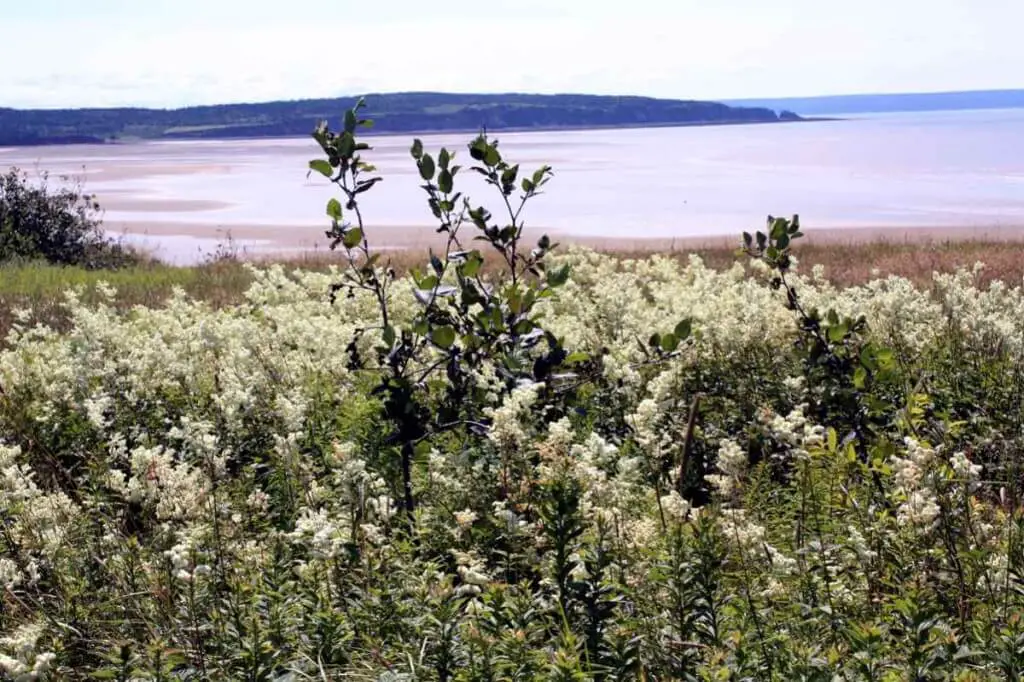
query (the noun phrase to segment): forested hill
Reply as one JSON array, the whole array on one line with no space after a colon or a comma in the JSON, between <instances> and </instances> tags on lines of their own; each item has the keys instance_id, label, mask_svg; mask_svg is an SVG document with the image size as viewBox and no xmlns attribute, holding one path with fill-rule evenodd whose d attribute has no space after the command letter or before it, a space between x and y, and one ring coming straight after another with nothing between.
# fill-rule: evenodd
<instances>
[{"instance_id":1,"label":"forested hill","mask_svg":"<svg viewBox=\"0 0 1024 682\"><path fill-rule=\"evenodd\" d=\"M795 114L754 107L731 107L720 103L646 98L584 95L468 94L420 93L366 95L367 115L375 121L374 131L382 133L470 130L537 129L750 123L800 119ZM131 108L47 110L0 109L0 146L124 141L147 139L276 137L309 135L319 120L334 121L355 102L353 98L341 98L190 107L170 110Z\"/></svg>"}]
</instances>

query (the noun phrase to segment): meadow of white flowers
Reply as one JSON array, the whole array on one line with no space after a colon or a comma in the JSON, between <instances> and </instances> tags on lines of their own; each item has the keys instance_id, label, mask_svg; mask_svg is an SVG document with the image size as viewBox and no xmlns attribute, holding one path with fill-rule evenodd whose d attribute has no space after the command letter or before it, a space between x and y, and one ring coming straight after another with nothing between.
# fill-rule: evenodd
<instances>
[{"instance_id":1,"label":"meadow of white flowers","mask_svg":"<svg viewBox=\"0 0 1024 682\"><path fill-rule=\"evenodd\" d=\"M893 350L892 368L857 392L854 412L833 412L836 376L808 369L799 319L762 265L712 272L695 257L684 267L665 257L629 262L574 248L557 257L573 274L557 296L540 302L546 328L595 361L599 373L566 402L527 382L505 394L487 362L474 369L481 385L495 384L485 421L418 442L413 481L417 507L411 532L403 516L395 444L389 440L369 368L352 366L350 346L372 356L376 302L368 292L329 300L336 274L257 267L245 304L215 310L180 293L159 308L122 311L110 302L87 306L69 291L70 332L36 326L27 310L0 355L0 679L236 680L1008 680L1024 671L1024 525L1019 507L1023 423L1024 293L1018 284L975 288L972 271L938 277L928 292L895 277L837 290L817 271L788 278L806 306L866 319L864 338ZM686 317L694 331L676 352L651 360L646 339ZM410 281L391 287L390 311L400 326L418 310ZM870 431L848 429L857 409L870 417Z\"/></svg>"}]
</instances>

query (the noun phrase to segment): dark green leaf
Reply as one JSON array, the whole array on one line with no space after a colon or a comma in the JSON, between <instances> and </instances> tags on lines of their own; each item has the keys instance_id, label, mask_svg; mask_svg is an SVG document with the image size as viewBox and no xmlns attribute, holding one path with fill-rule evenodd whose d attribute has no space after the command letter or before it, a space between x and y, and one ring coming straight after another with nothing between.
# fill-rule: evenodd
<instances>
[{"instance_id":1,"label":"dark green leaf","mask_svg":"<svg viewBox=\"0 0 1024 682\"><path fill-rule=\"evenodd\" d=\"M677 324L674 330L675 336L681 341L689 338L692 331L692 320L688 319L684 319Z\"/></svg>"},{"instance_id":2,"label":"dark green leaf","mask_svg":"<svg viewBox=\"0 0 1024 682\"><path fill-rule=\"evenodd\" d=\"M563 285L568 281L571 269L569 265L567 264L547 273L547 284L552 287L559 287Z\"/></svg>"},{"instance_id":3,"label":"dark green leaf","mask_svg":"<svg viewBox=\"0 0 1024 682\"><path fill-rule=\"evenodd\" d=\"M414 159L418 161L422 158L423 152L423 147L421 139L414 139L411 149L411 154Z\"/></svg>"},{"instance_id":4,"label":"dark green leaf","mask_svg":"<svg viewBox=\"0 0 1024 682\"><path fill-rule=\"evenodd\" d=\"M508 168L501 174L501 183L504 185L514 185L518 175L519 167L520 166L516 165Z\"/></svg>"},{"instance_id":5,"label":"dark green leaf","mask_svg":"<svg viewBox=\"0 0 1024 682\"><path fill-rule=\"evenodd\" d=\"M442 169L438 175L438 187L441 192L445 194L451 193L453 189L453 179L451 173L446 168L442 167Z\"/></svg>"},{"instance_id":6,"label":"dark green leaf","mask_svg":"<svg viewBox=\"0 0 1024 682\"><path fill-rule=\"evenodd\" d=\"M344 128L346 133L354 133L357 127L358 119L355 110L348 110L345 115Z\"/></svg>"},{"instance_id":7,"label":"dark green leaf","mask_svg":"<svg viewBox=\"0 0 1024 682\"><path fill-rule=\"evenodd\" d=\"M435 172L435 165L432 157L428 154L424 154L420 160L418 165L420 172L421 178L426 181L429 181L433 179Z\"/></svg>"},{"instance_id":8,"label":"dark green leaf","mask_svg":"<svg viewBox=\"0 0 1024 682\"><path fill-rule=\"evenodd\" d=\"M357 227L351 227L343 236L342 241L345 247L351 249L358 245L363 240L363 233L361 229Z\"/></svg>"},{"instance_id":9,"label":"dark green leaf","mask_svg":"<svg viewBox=\"0 0 1024 682\"><path fill-rule=\"evenodd\" d=\"M343 132L337 141L337 150L340 157L350 159L355 151L356 142L352 134L348 132Z\"/></svg>"},{"instance_id":10,"label":"dark green leaf","mask_svg":"<svg viewBox=\"0 0 1024 682\"><path fill-rule=\"evenodd\" d=\"M513 328L514 333L518 335L524 335L534 330L536 325L530 320L524 319L516 323Z\"/></svg>"},{"instance_id":11,"label":"dark green leaf","mask_svg":"<svg viewBox=\"0 0 1024 682\"><path fill-rule=\"evenodd\" d=\"M450 159L450 154L446 148L442 148L439 154L438 161L438 166L443 169L447 169L449 165Z\"/></svg>"},{"instance_id":12,"label":"dark green leaf","mask_svg":"<svg viewBox=\"0 0 1024 682\"><path fill-rule=\"evenodd\" d=\"M776 218L770 226L770 235L772 240L777 240L788 234L788 222L782 218Z\"/></svg>"},{"instance_id":13,"label":"dark green leaf","mask_svg":"<svg viewBox=\"0 0 1024 682\"><path fill-rule=\"evenodd\" d=\"M483 160L488 167L496 167L501 161L501 156L495 145L488 145L485 152Z\"/></svg>"}]
</instances>

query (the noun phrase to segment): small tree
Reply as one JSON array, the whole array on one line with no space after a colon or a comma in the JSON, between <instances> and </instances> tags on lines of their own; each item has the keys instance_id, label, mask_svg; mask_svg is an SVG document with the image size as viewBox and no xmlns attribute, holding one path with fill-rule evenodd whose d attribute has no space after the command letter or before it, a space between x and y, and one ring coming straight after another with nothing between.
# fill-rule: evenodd
<instances>
[{"instance_id":1,"label":"small tree","mask_svg":"<svg viewBox=\"0 0 1024 682\"><path fill-rule=\"evenodd\" d=\"M549 387L567 375L555 373L575 361L563 348L560 340L543 328L535 305L568 280L568 267L547 270L544 261L554 244L544 235L530 248L524 248L523 207L540 192L553 174L547 165L521 178L519 166L510 164L498 150L498 143L482 133L467 146L474 170L493 188L502 208L497 217L455 189L459 169L453 152L442 148L435 159L417 139L410 150L445 248L442 253L431 252L424 269L413 271L414 293L421 306L419 314L403 325L390 313L389 290L395 282L395 271L371 247L359 197L381 180L359 154L371 147L356 139L357 132L372 123L359 117L362 101L345 114L343 129L334 133L323 123L313 135L327 157L310 161L310 169L325 176L341 191L342 200L330 199L325 210L332 221L332 249L343 247L348 264L334 293L363 291L372 295L379 305L378 325L358 331L376 337L374 365L379 371L379 383L373 392L380 396L400 462L403 507L411 526L416 503L411 470L418 446L440 433L458 428L486 429L487 392L473 370L485 362L493 365L506 393L522 382L545 382ZM488 279L483 277L484 254L468 244L474 240L498 255L502 267ZM358 356L355 341L350 349L354 366L367 367L369 358ZM471 227L475 235L467 239L464 228Z\"/></svg>"}]
</instances>

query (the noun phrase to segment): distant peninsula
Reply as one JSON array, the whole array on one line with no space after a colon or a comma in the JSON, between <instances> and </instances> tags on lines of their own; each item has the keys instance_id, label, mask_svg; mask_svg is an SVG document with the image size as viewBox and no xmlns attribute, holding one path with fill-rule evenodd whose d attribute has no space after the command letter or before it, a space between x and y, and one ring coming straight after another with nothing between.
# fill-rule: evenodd
<instances>
[{"instance_id":1,"label":"distant peninsula","mask_svg":"<svg viewBox=\"0 0 1024 682\"><path fill-rule=\"evenodd\" d=\"M725 101L731 106L798 110L804 115L830 116L871 113L921 112L1024 108L1024 89L991 90L885 94L861 94L783 98L745 99Z\"/></svg>"},{"instance_id":2,"label":"distant peninsula","mask_svg":"<svg viewBox=\"0 0 1024 682\"><path fill-rule=\"evenodd\" d=\"M489 130L547 130L593 128L738 124L783 122L803 120L796 114L767 107L731 106L715 102L661 99L631 96L502 94L458 94L427 92L409 92L366 95L367 116L375 121L375 133L414 133ZM308 136L320 120L334 121L357 100L353 97L187 107L178 109L117 108L31 110L0 108L0 146L126 142L143 140L219 139Z\"/></svg>"}]
</instances>

